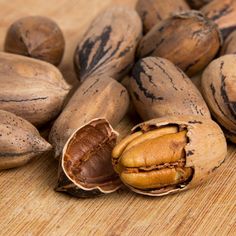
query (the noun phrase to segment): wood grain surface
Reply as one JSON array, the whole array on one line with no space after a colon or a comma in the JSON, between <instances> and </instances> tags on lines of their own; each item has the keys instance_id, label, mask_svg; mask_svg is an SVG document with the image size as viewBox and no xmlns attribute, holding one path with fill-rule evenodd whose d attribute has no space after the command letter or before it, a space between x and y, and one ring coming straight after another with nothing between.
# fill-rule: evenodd
<instances>
[{"instance_id":1,"label":"wood grain surface","mask_svg":"<svg viewBox=\"0 0 236 236\"><path fill-rule=\"evenodd\" d=\"M226 161L211 180L195 189L177 194L160 198L143 197L124 189L112 194L92 199L76 199L64 194L54 192L57 176L57 161L53 159L52 155L43 156L20 168L0 172L0 235L102 235L205 235L236 235L236 148L230 144ZM136 1L132 0L24 0L0 0L0 12L1 16L0 27L0 44L2 49L7 27L15 20L25 15L42 15L49 16L61 26L66 38L66 52L60 68L66 79L72 84L76 84L72 61L74 49L93 18L102 10L111 4L122 4L133 7ZM123 136L127 132L133 123L126 119L117 127Z\"/></svg>"}]
</instances>

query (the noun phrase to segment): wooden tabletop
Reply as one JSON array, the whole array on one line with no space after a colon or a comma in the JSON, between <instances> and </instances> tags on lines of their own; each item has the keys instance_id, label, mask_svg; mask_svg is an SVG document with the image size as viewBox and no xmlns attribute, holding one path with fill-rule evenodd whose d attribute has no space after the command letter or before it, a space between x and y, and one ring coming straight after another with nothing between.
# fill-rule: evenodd
<instances>
[{"instance_id":1,"label":"wooden tabletop","mask_svg":"<svg viewBox=\"0 0 236 236\"><path fill-rule=\"evenodd\" d=\"M91 199L76 199L64 194L58 193L53 190L57 180L57 161L53 159L52 155L43 156L20 168L0 172L0 235L51 235L150 235L236 235L236 148L230 144L226 161L211 180L195 189L173 195L160 198L145 197L132 193L125 189L105 196ZM76 83L75 76L73 71L72 60L74 49L93 18L103 9L112 4L123 4L132 7L136 4L134 0L26 0L0 0L0 44L2 48L7 28L12 22L20 17L28 15L43 15L51 17L61 26L66 38L66 50L63 62L60 67L66 79L72 84ZM125 120L118 126L122 134L128 132L130 125L129 120Z\"/></svg>"}]
</instances>

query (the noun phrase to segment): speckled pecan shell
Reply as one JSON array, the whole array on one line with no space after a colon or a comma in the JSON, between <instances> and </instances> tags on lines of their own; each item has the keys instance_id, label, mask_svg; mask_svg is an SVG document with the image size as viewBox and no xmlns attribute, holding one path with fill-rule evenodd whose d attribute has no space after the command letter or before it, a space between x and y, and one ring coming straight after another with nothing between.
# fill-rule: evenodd
<instances>
[{"instance_id":1,"label":"speckled pecan shell","mask_svg":"<svg viewBox=\"0 0 236 236\"><path fill-rule=\"evenodd\" d=\"M167 18L175 13L178 13L182 11L189 10L191 10L190 9L187 3L183 0L174 0L176 1L170 0L164 0L166 1L160 0L138 0L136 7L136 9L140 16L142 20L144 33L146 33L156 24Z\"/></svg>"},{"instance_id":2,"label":"speckled pecan shell","mask_svg":"<svg viewBox=\"0 0 236 236\"><path fill-rule=\"evenodd\" d=\"M236 54L236 30L232 32L225 40L221 51L221 55L230 54Z\"/></svg>"},{"instance_id":3,"label":"speckled pecan shell","mask_svg":"<svg viewBox=\"0 0 236 236\"><path fill-rule=\"evenodd\" d=\"M110 76L116 79L122 78L129 70L133 65L136 47L141 36L142 28L141 21L136 11L122 7L112 7L103 12L94 20L75 51L74 60L75 69L79 80L84 81L88 76L95 75L103 75Z\"/></svg>"},{"instance_id":4,"label":"speckled pecan shell","mask_svg":"<svg viewBox=\"0 0 236 236\"><path fill-rule=\"evenodd\" d=\"M201 84L202 86L202 92L206 102L213 115L216 119L227 131L226 133L231 133L231 137L236 135L236 106L235 108L236 100L236 66L236 55L232 55L223 56L211 62L204 72L202 76Z\"/></svg>"},{"instance_id":5,"label":"speckled pecan shell","mask_svg":"<svg viewBox=\"0 0 236 236\"><path fill-rule=\"evenodd\" d=\"M62 157L59 168L58 184L55 191L65 192L76 197L90 197L97 196L113 192L117 190L121 186L121 182L118 176L113 169L111 158L111 152L116 142L117 133L113 129L107 120L102 118L98 118L91 121L78 129L71 135L63 149Z\"/></svg>"},{"instance_id":6,"label":"speckled pecan shell","mask_svg":"<svg viewBox=\"0 0 236 236\"><path fill-rule=\"evenodd\" d=\"M139 58L150 56L156 56L168 59L190 76L192 76L203 69L214 57L218 51L221 44L221 37L217 27L214 23L205 17L198 11L189 11L175 15L163 21L155 26L144 36L139 45L137 54Z\"/></svg>"},{"instance_id":7,"label":"speckled pecan shell","mask_svg":"<svg viewBox=\"0 0 236 236\"><path fill-rule=\"evenodd\" d=\"M50 144L45 141L40 135L37 129L31 124L27 121L11 113L6 111L0 110L0 170L12 168L21 166L27 163L35 157L48 151L52 148Z\"/></svg>"},{"instance_id":8,"label":"speckled pecan shell","mask_svg":"<svg viewBox=\"0 0 236 236\"><path fill-rule=\"evenodd\" d=\"M204 6L201 10L208 18L212 20L218 25L224 39L225 38L232 32L232 31L236 29L236 0L213 0L208 4Z\"/></svg>"},{"instance_id":9,"label":"speckled pecan shell","mask_svg":"<svg viewBox=\"0 0 236 236\"><path fill-rule=\"evenodd\" d=\"M113 127L114 126L119 123L124 116L127 111L129 104L129 98L127 90L119 83L115 80L109 77L101 76L103 77L98 77L94 76L87 79L76 91L60 115L55 122L50 133L50 137L49 138L52 144L55 149L55 157L58 158L59 157L66 142L73 132L77 129L83 125L96 118L103 117L107 119Z\"/></svg>"},{"instance_id":10,"label":"speckled pecan shell","mask_svg":"<svg viewBox=\"0 0 236 236\"><path fill-rule=\"evenodd\" d=\"M143 120L147 120L170 115L198 115L210 118L210 113L204 100L198 90L188 77L177 67L173 63L166 59L155 57L146 57L148 58L141 59L135 66L130 80L129 91L131 95L133 103L137 111Z\"/></svg>"},{"instance_id":11,"label":"speckled pecan shell","mask_svg":"<svg viewBox=\"0 0 236 236\"><path fill-rule=\"evenodd\" d=\"M210 2L214 0L186 0L188 4L189 4L191 8L198 10L199 9Z\"/></svg>"},{"instance_id":12,"label":"speckled pecan shell","mask_svg":"<svg viewBox=\"0 0 236 236\"><path fill-rule=\"evenodd\" d=\"M139 124L132 129L132 133L138 132L142 132L142 135L147 134L147 132L156 130L164 127L175 126L178 128L186 130L187 142L186 146L184 147L185 159L185 167L193 169L192 176L185 182L180 184L167 186L159 189L138 189L124 183L132 190L137 193L152 196L161 196L186 190L194 187L200 184L210 178L212 174L224 161L227 151L227 145L222 131L218 125L213 121L200 116L172 116L170 117L166 117L155 119ZM151 167L149 166L144 166L143 169L148 172ZM167 165L166 168L175 168ZM140 143L133 147L137 148ZM156 158L158 158L158 151L156 154ZM165 163L163 163L164 167L165 167ZM135 156L133 156L134 160Z\"/></svg>"},{"instance_id":13,"label":"speckled pecan shell","mask_svg":"<svg viewBox=\"0 0 236 236\"><path fill-rule=\"evenodd\" d=\"M0 109L6 110L22 117L37 126L44 124L56 117L61 110L65 98L70 90L70 86L66 83L58 69L51 64L41 61L17 55L0 52Z\"/></svg>"},{"instance_id":14,"label":"speckled pecan shell","mask_svg":"<svg viewBox=\"0 0 236 236\"><path fill-rule=\"evenodd\" d=\"M27 56L46 61L55 65L59 65L63 56L65 45L65 41L62 32L57 24L52 20L46 17L38 16L29 16L20 19L14 22L10 27L7 32L4 48L6 52L8 52L22 55Z\"/></svg>"}]
</instances>

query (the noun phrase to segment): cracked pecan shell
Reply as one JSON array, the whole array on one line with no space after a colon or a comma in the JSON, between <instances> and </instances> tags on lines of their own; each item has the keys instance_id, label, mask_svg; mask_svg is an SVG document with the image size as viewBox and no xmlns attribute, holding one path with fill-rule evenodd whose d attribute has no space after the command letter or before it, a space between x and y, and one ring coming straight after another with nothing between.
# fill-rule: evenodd
<instances>
[{"instance_id":1,"label":"cracked pecan shell","mask_svg":"<svg viewBox=\"0 0 236 236\"><path fill-rule=\"evenodd\" d=\"M143 38L140 42L137 52L138 58L143 58L149 56L155 56L168 59L185 72L188 76L192 76L203 69L214 57L218 51L221 45L221 36L217 26L214 22L203 16L202 12L196 11L187 11L173 16L163 21L152 28Z\"/></svg>"},{"instance_id":2,"label":"cracked pecan shell","mask_svg":"<svg viewBox=\"0 0 236 236\"><path fill-rule=\"evenodd\" d=\"M130 80L129 91L136 110L143 120L147 120L170 115L198 115L210 118L210 113L202 96L198 90L188 77L177 67L173 63L166 59L155 57L148 57L140 60L135 66Z\"/></svg>"},{"instance_id":3,"label":"cracked pecan shell","mask_svg":"<svg viewBox=\"0 0 236 236\"><path fill-rule=\"evenodd\" d=\"M90 197L97 196L113 192L117 190L121 186L121 182L118 175L117 175L112 166L111 154L112 150L116 143L117 133L112 128L107 120L103 119L95 119L77 129L71 136L64 147L62 157L60 161L58 183L55 191L65 192L76 197Z\"/></svg>"},{"instance_id":4,"label":"cracked pecan shell","mask_svg":"<svg viewBox=\"0 0 236 236\"><path fill-rule=\"evenodd\" d=\"M220 124L224 127L226 136L229 136L231 141L235 142L236 132L236 85L236 67L235 69L236 61L236 55L231 54L223 56L211 62L208 66L204 71L201 80L202 92L206 102L213 115Z\"/></svg>"},{"instance_id":5,"label":"cracked pecan shell","mask_svg":"<svg viewBox=\"0 0 236 236\"><path fill-rule=\"evenodd\" d=\"M161 196L182 191L196 186L210 178L212 174L224 161L227 151L227 145L222 131L218 125L210 119L198 116L171 116L151 120L140 124L136 126L132 129L132 134L128 136L115 146L112 152L112 159L115 171L118 173L123 183L128 186L131 190L140 194L152 196Z\"/></svg>"},{"instance_id":6,"label":"cracked pecan shell","mask_svg":"<svg viewBox=\"0 0 236 236\"><path fill-rule=\"evenodd\" d=\"M76 49L74 56L74 64L78 79L82 81L86 79L88 76L95 75L102 75L110 76L116 79L122 78L129 70L133 65L136 48L140 38L141 38L142 28L141 20L136 11L122 7L111 7L96 17Z\"/></svg>"},{"instance_id":7,"label":"cracked pecan shell","mask_svg":"<svg viewBox=\"0 0 236 236\"><path fill-rule=\"evenodd\" d=\"M65 98L70 90L70 86L66 83L58 69L49 63L17 55L0 52L0 109L9 111L27 120L37 126L43 125L56 117L61 110Z\"/></svg>"}]
</instances>

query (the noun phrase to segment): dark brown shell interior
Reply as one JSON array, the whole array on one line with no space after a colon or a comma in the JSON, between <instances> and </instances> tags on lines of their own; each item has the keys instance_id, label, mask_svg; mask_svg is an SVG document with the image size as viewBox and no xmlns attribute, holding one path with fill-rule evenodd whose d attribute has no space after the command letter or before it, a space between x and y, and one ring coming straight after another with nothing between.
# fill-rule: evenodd
<instances>
[{"instance_id":1,"label":"dark brown shell interior","mask_svg":"<svg viewBox=\"0 0 236 236\"><path fill-rule=\"evenodd\" d=\"M108 191L117 188L118 183L120 183L118 176L114 171L112 165L111 156L111 152L116 143L116 134L111 129L110 125L105 120L101 119L102 120L96 120L86 125L77 131L70 140L64 153L63 163L64 170L70 178L77 186L82 187L86 189L91 189L95 187L99 187L105 191Z\"/></svg>"}]
</instances>

